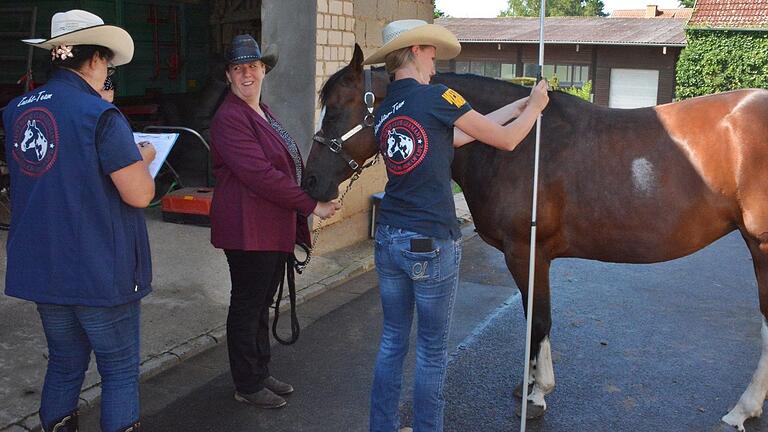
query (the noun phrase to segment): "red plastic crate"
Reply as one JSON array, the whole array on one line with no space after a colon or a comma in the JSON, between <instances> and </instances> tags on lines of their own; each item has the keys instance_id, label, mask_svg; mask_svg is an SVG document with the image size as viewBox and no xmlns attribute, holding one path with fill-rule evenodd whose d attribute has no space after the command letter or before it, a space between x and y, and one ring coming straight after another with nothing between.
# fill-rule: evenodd
<instances>
[{"instance_id":1,"label":"red plastic crate","mask_svg":"<svg viewBox=\"0 0 768 432\"><path fill-rule=\"evenodd\" d=\"M213 194L213 188L207 187L190 187L176 190L167 194L162 198L161 205L163 220L169 222L210 226L209 216Z\"/></svg>"}]
</instances>

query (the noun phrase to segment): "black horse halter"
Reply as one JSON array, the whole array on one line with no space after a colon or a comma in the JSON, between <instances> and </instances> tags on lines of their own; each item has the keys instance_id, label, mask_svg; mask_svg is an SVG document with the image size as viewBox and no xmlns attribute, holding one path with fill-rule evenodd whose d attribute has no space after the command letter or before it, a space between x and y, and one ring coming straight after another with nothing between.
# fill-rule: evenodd
<instances>
[{"instance_id":1,"label":"black horse halter","mask_svg":"<svg viewBox=\"0 0 768 432\"><path fill-rule=\"evenodd\" d=\"M372 90L372 72L370 68L364 70L365 91L363 98L368 112L365 116L362 122L357 125L338 138L328 139L320 135L321 130L313 136L313 140L326 146L334 153L338 154L354 172L361 172L362 168L343 148L343 144L353 136L362 130L367 127L372 127L374 123L374 108L375 96Z\"/></svg>"}]
</instances>

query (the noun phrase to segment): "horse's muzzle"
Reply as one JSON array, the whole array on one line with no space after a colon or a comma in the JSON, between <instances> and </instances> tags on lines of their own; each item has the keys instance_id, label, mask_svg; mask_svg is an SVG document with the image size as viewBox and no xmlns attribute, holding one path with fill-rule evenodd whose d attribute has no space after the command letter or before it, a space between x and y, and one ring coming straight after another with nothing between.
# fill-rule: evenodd
<instances>
[{"instance_id":1,"label":"horse's muzzle","mask_svg":"<svg viewBox=\"0 0 768 432\"><path fill-rule=\"evenodd\" d=\"M305 191L315 200L326 202L334 199L338 197L338 186L334 186L329 182L326 184L322 185L318 177L312 174L307 174L302 180L301 188Z\"/></svg>"}]
</instances>

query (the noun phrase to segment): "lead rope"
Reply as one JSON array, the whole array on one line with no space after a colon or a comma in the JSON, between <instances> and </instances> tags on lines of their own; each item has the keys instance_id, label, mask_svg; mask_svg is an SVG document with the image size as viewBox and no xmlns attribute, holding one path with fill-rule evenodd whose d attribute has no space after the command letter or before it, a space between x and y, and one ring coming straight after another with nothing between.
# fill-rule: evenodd
<instances>
[{"instance_id":1,"label":"lead rope","mask_svg":"<svg viewBox=\"0 0 768 432\"><path fill-rule=\"evenodd\" d=\"M278 287L277 299L275 305L275 309L272 328L272 334L276 341L283 345L290 345L294 343L298 340L300 332L300 327L296 311L296 296L294 266L296 265L296 256L292 253L287 256L285 267L285 275L280 274L280 283ZM279 320L280 308L280 303L283 296L283 291L285 279L287 279L289 291L290 310L291 318L291 337L287 340L282 339L278 334L277 329L277 325Z\"/></svg>"},{"instance_id":2,"label":"lead rope","mask_svg":"<svg viewBox=\"0 0 768 432\"><path fill-rule=\"evenodd\" d=\"M281 275L277 295L274 306L274 314L272 328L272 334L276 341L283 345L290 345L294 343L298 340L300 333L300 327L296 311L296 298L295 273L301 274L311 261L313 248L308 247L305 245L298 245L306 252L306 257L304 261L299 261L293 253L288 254L286 262L285 275ZM283 296L284 283L287 278L288 285L291 321L291 337L287 340L283 339L278 335L277 328L280 312L280 306ZM379 153L377 153L374 159L363 165L362 168L354 173L350 181L339 199L339 203L343 205L343 200L346 195L351 189L355 181L360 177L363 170L376 164L379 159ZM325 227L325 221L321 221L318 227L313 230L312 245L316 244L320 233Z\"/></svg>"},{"instance_id":3,"label":"lead rope","mask_svg":"<svg viewBox=\"0 0 768 432\"><path fill-rule=\"evenodd\" d=\"M297 273L301 274L311 261L314 249L320 234L326 227L325 220L321 220L319 224L312 232L313 235L311 244L314 245L310 248L303 245L301 246L307 254L305 260L301 261L296 260L295 265L295 269ZM351 189L354 183L361 175L365 169L374 165L378 162L381 153L377 153L373 159L362 166L362 168L354 173L344 191L340 196L338 204L343 205L344 198Z\"/></svg>"}]
</instances>

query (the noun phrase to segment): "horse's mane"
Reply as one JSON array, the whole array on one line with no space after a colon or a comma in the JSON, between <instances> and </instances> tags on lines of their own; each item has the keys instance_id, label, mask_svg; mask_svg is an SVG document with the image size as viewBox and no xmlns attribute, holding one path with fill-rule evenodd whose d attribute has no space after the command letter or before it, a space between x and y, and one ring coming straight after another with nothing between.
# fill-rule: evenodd
<instances>
[{"instance_id":1,"label":"horse's mane","mask_svg":"<svg viewBox=\"0 0 768 432\"><path fill-rule=\"evenodd\" d=\"M351 68L347 65L339 70L329 77L325 83L320 91L319 96L322 105L325 106L330 96L331 91L347 72Z\"/></svg>"},{"instance_id":2,"label":"horse's mane","mask_svg":"<svg viewBox=\"0 0 768 432\"><path fill-rule=\"evenodd\" d=\"M443 77L449 80L454 79L471 81L483 86L483 88L488 88L492 86L497 86L501 88L512 89L518 92L523 92L526 96L530 91L530 87L525 86L509 82L504 80L473 74L463 74L451 72L443 72L436 75L439 77ZM584 100L574 95L570 94L559 89L550 92L550 97L561 98L566 101L570 100L574 102L584 103Z\"/></svg>"},{"instance_id":3,"label":"horse's mane","mask_svg":"<svg viewBox=\"0 0 768 432\"><path fill-rule=\"evenodd\" d=\"M499 95L507 93L513 93L520 97L527 96L530 92L530 88L525 86L494 78L472 74L462 74L451 72L442 72L435 76L437 82L445 81L452 82L461 81L470 82L474 85L487 91L489 89L502 89L501 93L495 90L488 93ZM331 94L336 87L343 79L350 70L350 66L347 65L337 71L329 77L319 92L319 98L322 105L326 105ZM560 91L554 91L550 93L550 99L566 105L580 105L584 104L590 107L596 106L576 96ZM379 67L371 69L374 71L382 71L385 67ZM582 105L582 109L587 108Z\"/></svg>"}]
</instances>

